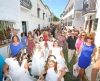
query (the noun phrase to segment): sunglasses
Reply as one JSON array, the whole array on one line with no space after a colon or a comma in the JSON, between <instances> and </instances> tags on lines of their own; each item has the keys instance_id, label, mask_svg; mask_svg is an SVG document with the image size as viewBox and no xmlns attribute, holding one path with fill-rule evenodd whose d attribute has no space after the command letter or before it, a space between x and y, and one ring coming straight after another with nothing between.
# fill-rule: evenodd
<instances>
[{"instance_id":1,"label":"sunglasses","mask_svg":"<svg viewBox=\"0 0 100 81\"><path fill-rule=\"evenodd\" d=\"M92 38L86 38L92 40L94 39Z\"/></svg>"},{"instance_id":2,"label":"sunglasses","mask_svg":"<svg viewBox=\"0 0 100 81\"><path fill-rule=\"evenodd\" d=\"M80 36L84 36L86 35L82 35Z\"/></svg>"}]
</instances>

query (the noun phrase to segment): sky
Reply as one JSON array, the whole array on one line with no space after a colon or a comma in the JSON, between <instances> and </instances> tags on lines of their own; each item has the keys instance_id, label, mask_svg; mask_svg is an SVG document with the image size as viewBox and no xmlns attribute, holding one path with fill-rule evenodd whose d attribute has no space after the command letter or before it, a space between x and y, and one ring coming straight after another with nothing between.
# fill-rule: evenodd
<instances>
[{"instance_id":1,"label":"sky","mask_svg":"<svg viewBox=\"0 0 100 81\"><path fill-rule=\"evenodd\" d=\"M55 15L58 17L60 17L60 16L64 10L68 2L68 0L42 0L45 5L49 5L48 6L50 9L54 14Z\"/></svg>"}]
</instances>

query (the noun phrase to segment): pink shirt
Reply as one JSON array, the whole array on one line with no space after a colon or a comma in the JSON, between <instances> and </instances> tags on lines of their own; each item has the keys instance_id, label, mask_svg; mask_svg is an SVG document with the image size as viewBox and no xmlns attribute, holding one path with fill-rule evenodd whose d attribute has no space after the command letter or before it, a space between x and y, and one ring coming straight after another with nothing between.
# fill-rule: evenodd
<instances>
[{"instance_id":1,"label":"pink shirt","mask_svg":"<svg viewBox=\"0 0 100 81\"><path fill-rule=\"evenodd\" d=\"M77 46L78 51L79 50L81 45L84 41L80 39L78 39Z\"/></svg>"}]
</instances>

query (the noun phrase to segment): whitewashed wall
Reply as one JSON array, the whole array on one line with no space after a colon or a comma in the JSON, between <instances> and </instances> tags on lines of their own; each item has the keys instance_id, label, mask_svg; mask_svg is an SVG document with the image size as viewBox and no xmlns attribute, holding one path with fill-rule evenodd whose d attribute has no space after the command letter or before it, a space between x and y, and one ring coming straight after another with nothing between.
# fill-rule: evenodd
<instances>
[{"instance_id":1,"label":"whitewashed wall","mask_svg":"<svg viewBox=\"0 0 100 81\"><path fill-rule=\"evenodd\" d=\"M9 50L8 46L3 46L5 47L0 48L0 53L3 57L4 59L8 57L8 52L9 54L8 50Z\"/></svg>"},{"instance_id":2,"label":"whitewashed wall","mask_svg":"<svg viewBox=\"0 0 100 81\"><path fill-rule=\"evenodd\" d=\"M82 10L83 6L83 0L74 0L74 10Z\"/></svg>"},{"instance_id":3,"label":"whitewashed wall","mask_svg":"<svg viewBox=\"0 0 100 81\"><path fill-rule=\"evenodd\" d=\"M96 39L95 37L96 41L95 39L96 42L95 42L97 46L100 46L100 0L97 0L97 16L96 16L98 19L98 23L96 35Z\"/></svg>"},{"instance_id":4,"label":"whitewashed wall","mask_svg":"<svg viewBox=\"0 0 100 81\"><path fill-rule=\"evenodd\" d=\"M0 0L0 20L4 20L8 21L19 22L20 20L20 0Z\"/></svg>"},{"instance_id":5,"label":"whitewashed wall","mask_svg":"<svg viewBox=\"0 0 100 81\"><path fill-rule=\"evenodd\" d=\"M73 22L73 26L75 26L75 28L80 29L81 26L84 30L84 18L82 16L82 11L77 12L76 10L75 16ZM78 16L77 18L77 14L79 14Z\"/></svg>"},{"instance_id":6,"label":"whitewashed wall","mask_svg":"<svg viewBox=\"0 0 100 81\"><path fill-rule=\"evenodd\" d=\"M22 8L21 9L20 13L21 15L21 21L26 21L27 23L27 31L33 31L33 30L38 28L38 24L40 24L40 26L41 30L43 26L44 27L50 26L49 18L51 13L49 11L41 2L40 0L31 0L33 6L31 10L26 10ZM38 7L42 10L40 10L40 18L37 17L37 5L38 3ZM43 20L43 11L45 13L44 18ZM47 12L47 16L46 18L46 14Z\"/></svg>"},{"instance_id":7,"label":"whitewashed wall","mask_svg":"<svg viewBox=\"0 0 100 81\"><path fill-rule=\"evenodd\" d=\"M22 30L21 31L20 20L20 0L0 0L0 20L8 21L15 22L14 28L19 29L20 29L21 32ZM8 56L7 46L3 46L5 47L0 48L0 54L5 58L9 57Z\"/></svg>"}]
</instances>

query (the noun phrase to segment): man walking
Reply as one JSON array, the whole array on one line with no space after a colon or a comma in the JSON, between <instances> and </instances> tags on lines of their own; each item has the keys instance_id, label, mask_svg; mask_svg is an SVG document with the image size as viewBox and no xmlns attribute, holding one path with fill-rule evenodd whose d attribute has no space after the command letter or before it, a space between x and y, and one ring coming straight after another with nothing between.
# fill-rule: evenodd
<instances>
[{"instance_id":1,"label":"man walking","mask_svg":"<svg viewBox=\"0 0 100 81\"><path fill-rule=\"evenodd\" d=\"M77 37L75 37L75 34L72 30L71 35L71 37L70 35L66 41L67 43L68 56L68 63L70 63L73 57L73 55L75 52L75 45Z\"/></svg>"}]
</instances>

